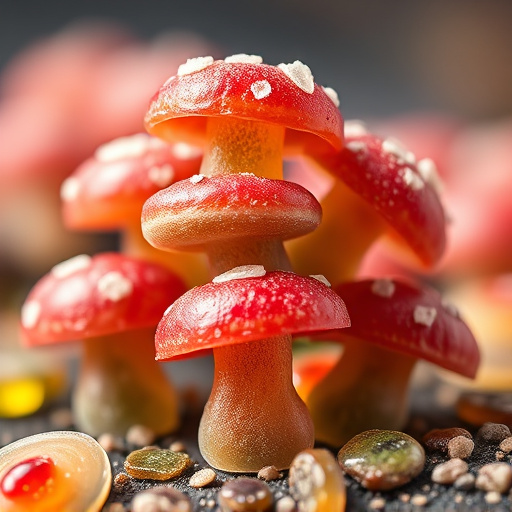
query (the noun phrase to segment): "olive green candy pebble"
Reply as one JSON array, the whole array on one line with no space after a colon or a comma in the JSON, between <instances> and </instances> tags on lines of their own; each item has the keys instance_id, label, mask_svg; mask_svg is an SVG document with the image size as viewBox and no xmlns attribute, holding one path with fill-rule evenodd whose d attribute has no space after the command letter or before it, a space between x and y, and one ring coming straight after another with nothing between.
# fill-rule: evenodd
<instances>
[{"instance_id":1,"label":"olive green candy pebble","mask_svg":"<svg viewBox=\"0 0 512 512\"><path fill-rule=\"evenodd\" d=\"M354 437L341 448L337 456L338 462L343 471L359 482L364 487L373 491L394 489L407 483L421 473L425 464L425 453L423 448L416 440L404 433L396 431L380 430L368 430Z\"/></svg>"},{"instance_id":2,"label":"olive green candy pebble","mask_svg":"<svg viewBox=\"0 0 512 512\"><path fill-rule=\"evenodd\" d=\"M179 476L190 466L192 462L188 455L180 452L175 452L171 450L154 448L155 449L142 449L133 451L128 455L124 464L126 472L135 479L142 479L167 480Z\"/></svg>"}]
</instances>

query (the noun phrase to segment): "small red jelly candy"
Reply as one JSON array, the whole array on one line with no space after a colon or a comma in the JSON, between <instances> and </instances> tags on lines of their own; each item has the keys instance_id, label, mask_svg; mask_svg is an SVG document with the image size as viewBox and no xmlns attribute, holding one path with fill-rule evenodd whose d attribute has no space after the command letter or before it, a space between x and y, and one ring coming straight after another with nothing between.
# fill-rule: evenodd
<instances>
[{"instance_id":1,"label":"small red jelly candy","mask_svg":"<svg viewBox=\"0 0 512 512\"><path fill-rule=\"evenodd\" d=\"M40 499L51 483L54 473L54 463L51 458L44 456L39 456L24 460L15 465L5 474L0 483L0 490L7 499L16 500L23 498Z\"/></svg>"}]
</instances>

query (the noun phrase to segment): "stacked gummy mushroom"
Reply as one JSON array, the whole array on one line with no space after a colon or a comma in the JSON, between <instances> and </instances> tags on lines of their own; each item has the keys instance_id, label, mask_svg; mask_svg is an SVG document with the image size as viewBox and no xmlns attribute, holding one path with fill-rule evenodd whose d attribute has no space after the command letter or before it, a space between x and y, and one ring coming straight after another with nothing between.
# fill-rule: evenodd
<instances>
[{"instance_id":1,"label":"stacked gummy mushroom","mask_svg":"<svg viewBox=\"0 0 512 512\"><path fill-rule=\"evenodd\" d=\"M304 187L282 180L283 152L288 151L303 153L323 152L334 153L342 148L342 119L330 93L315 84L309 68L300 62L276 67L264 64L258 56L236 55L219 62L208 57L189 60L167 81L153 100L146 118L147 131L170 142L179 140L204 146L204 156L200 174L157 193L146 202L142 216L143 234L150 243L163 250L180 249L204 251L208 256L214 281L185 294L169 308L158 326L156 338L157 360L167 360L213 349L215 364L213 389L202 418L199 431L199 447L206 461L216 468L234 472L256 472L268 464L287 469L297 452L312 447L314 440L313 426L306 408L292 387L292 334L346 327L349 322L343 301L320 279L292 274L282 241L311 232L320 223L321 209L314 197Z\"/></svg>"}]
</instances>

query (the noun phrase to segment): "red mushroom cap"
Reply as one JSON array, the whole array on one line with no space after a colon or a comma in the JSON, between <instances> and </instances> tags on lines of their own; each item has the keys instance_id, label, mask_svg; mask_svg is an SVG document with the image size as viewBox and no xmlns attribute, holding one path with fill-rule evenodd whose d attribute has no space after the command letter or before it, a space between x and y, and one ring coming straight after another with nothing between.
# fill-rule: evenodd
<instances>
[{"instance_id":1,"label":"red mushroom cap","mask_svg":"<svg viewBox=\"0 0 512 512\"><path fill-rule=\"evenodd\" d=\"M147 240L156 247L163 249L184 249L202 250L209 244L227 240L246 239L287 239L303 235L313 230L319 225L321 218L321 207L313 195L299 185L288 182L263 178L250 174L235 174L210 177L197 175L188 180L184 180L156 193L145 203L142 213L142 230Z\"/></svg>"},{"instance_id":2,"label":"red mushroom cap","mask_svg":"<svg viewBox=\"0 0 512 512\"><path fill-rule=\"evenodd\" d=\"M166 140L184 140L194 143L202 143L206 136L206 118L226 116L280 125L287 128L288 145L302 147L308 154L309 148L326 146L327 152L341 149L343 139L343 120L336 105L337 101L330 89L325 89L315 84L309 68L297 60L292 64L273 66L261 63L261 57L241 55L215 61L210 57L191 59L178 69L178 75L170 78L154 97L145 119L147 131Z\"/></svg>"},{"instance_id":3,"label":"red mushroom cap","mask_svg":"<svg viewBox=\"0 0 512 512\"><path fill-rule=\"evenodd\" d=\"M139 223L141 211L145 200L153 194L172 183L189 177L198 172L201 161L201 153L198 149L183 143L169 145L149 135L143 133L117 139L99 147L94 156L83 163L62 185L63 215L66 226L75 229L115 229L134 222Z\"/></svg>"},{"instance_id":4,"label":"red mushroom cap","mask_svg":"<svg viewBox=\"0 0 512 512\"><path fill-rule=\"evenodd\" d=\"M218 277L211 283L192 289L171 305L158 325L156 336L157 360L173 359L194 352L198 355L203 350L289 334L346 327L351 324L342 299L320 280L310 277L302 277L290 272L276 271L265 273L263 266L237 267ZM252 275L256 277L242 277Z\"/></svg>"},{"instance_id":5,"label":"red mushroom cap","mask_svg":"<svg viewBox=\"0 0 512 512\"><path fill-rule=\"evenodd\" d=\"M471 378L475 376L480 360L479 351L475 338L454 307L444 302L437 291L396 280L380 279L343 283L334 290L342 296L350 313L351 326L334 335L340 340L355 339L379 345L388 349L431 362L441 367Z\"/></svg>"},{"instance_id":6,"label":"red mushroom cap","mask_svg":"<svg viewBox=\"0 0 512 512\"><path fill-rule=\"evenodd\" d=\"M80 255L57 265L35 285L29 294L22 308L22 336L26 345L33 346L110 334L156 325L169 304L187 290L185 286L177 276L162 266L114 253L104 253L92 257Z\"/></svg>"},{"instance_id":7,"label":"red mushroom cap","mask_svg":"<svg viewBox=\"0 0 512 512\"><path fill-rule=\"evenodd\" d=\"M330 170L376 210L388 224L407 244L425 265L430 266L438 262L444 251L446 242L446 222L445 213L433 183L435 178L415 160L414 154L406 150L396 141L392 139L383 140L371 134L364 132L360 134L346 133L345 147L330 166Z\"/></svg>"}]
</instances>

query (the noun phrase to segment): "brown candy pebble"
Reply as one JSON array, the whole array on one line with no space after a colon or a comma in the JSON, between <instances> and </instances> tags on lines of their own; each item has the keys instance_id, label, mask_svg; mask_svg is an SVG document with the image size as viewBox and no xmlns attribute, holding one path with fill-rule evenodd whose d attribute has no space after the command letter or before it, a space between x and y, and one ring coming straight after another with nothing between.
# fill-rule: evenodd
<instances>
[{"instance_id":1,"label":"brown candy pebble","mask_svg":"<svg viewBox=\"0 0 512 512\"><path fill-rule=\"evenodd\" d=\"M452 484L462 475L468 472L468 464L462 460L457 458L453 458L446 462L439 464L435 466L432 472L431 478L433 482L441 484Z\"/></svg>"},{"instance_id":2,"label":"brown candy pebble","mask_svg":"<svg viewBox=\"0 0 512 512\"><path fill-rule=\"evenodd\" d=\"M104 512L125 512L126 510L123 504L118 502L114 503L112 503L106 506L106 509L105 507Z\"/></svg>"},{"instance_id":3,"label":"brown candy pebble","mask_svg":"<svg viewBox=\"0 0 512 512\"><path fill-rule=\"evenodd\" d=\"M276 504L276 512L296 512L296 509L297 510L295 501L289 496L285 496L277 501Z\"/></svg>"},{"instance_id":4,"label":"brown candy pebble","mask_svg":"<svg viewBox=\"0 0 512 512\"><path fill-rule=\"evenodd\" d=\"M512 452L512 436L506 438L500 443L499 447L503 452L508 453Z\"/></svg>"},{"instance_id":5,"label":"brown candy pebble","mask_svg":"<svg viewBox=\"0 0 512 512\"><path fill-rule=\"evenodd\" d=\"M283 476L281 472L279 472L275 466L265 466L258 472L257 477L262 480L269 481L276 480L282 477Z\"/></svg>"},{"instance_id":6,"label":"brown candy pebble","mask_svg":"<svg viewBox=\"0 0 512 512\"><path fill-rule=\"evenodd\" d=\"M128 429L125 437L127 442L136 446L141 447L148 446L155 442L156 436L153 430L148 427L141 425L134 425Z\"/></svg>"},{"instance_id":7,"label":"brown candy pebble","mask_svg":"<svg viewBox=\"0 0 512 512\"><path fill-rule=\"evenodd\" d=\"M131 508L131 512L192 512L192 507L190 499L187 496L176 489L169 486L153 487L148 490L136 494L132 501Z\"/></svg>"},{"instance_id":8,"label":"brown candy pebble","mask_svg":"<svg viewBox=\"0 0 512 512\"><path fill-rule=\"evenodd\" d=\"M496 504L500 502L502 498L501 494L495 491L491 491L486 493L485 497L485 501L490 504Z\"/></svg>"},{"instance_id":9,"label":"brown candy pebble","mask_svg":"<svg viewBox=\"0 0 512 512\"><path fill-rule=\"evenodd\" d=\"M258 479L241 477L227 482L223 485L218 494L218 500L221 512L271 512L273 505L273 495L268 485Z\"/></svg>"},{"instance_id":10,"label":"brown candy pebble","mask_svg":"<svg viewBox=\"0 0 512 512\"><path fill-rule=\"evenodd\" d=\"M508 426L503 424L498 423L494 423L488 422L483 425L478 431L476 437L477 442L482 442L490 444L498 444L508 437L512 435L510 430Z\"/></svg>"},{"instance_id":11,"label":"brown candy pebble","mask_svg":"<svg viewBox=\"0 0 512 512\"><path fill-rule=\"evenodd\" d=\"M507 492L512 486L512 468L508 463L502 462L495 462L497 463L486 464L479 469L475 484L476 488L486 491L495 491L501 493Z\"/></svg>"},{"instance_id":12,"label":"brown candy pebble","mask_svg":"<svg viewBox=\"0 0 512 512\"><path fill-rule=\"evenodd\" d=\"M190 477L189 484L191 487L198 488L204 487L214 482L217 476L216 472L210 468L203 468Z\"/></svg>"},{"instance_id":13,"label":"brown candy pebble","mask_svg":"<svg viewBox=\"0 0 512 512\"><path fill-rule=\"evenodd\" d=\"M424 435L422 441L427 450L435 452L436 451L443 453L448 453L448 443L453 439L460 436L473 440L470 432L465 429L457 427L452 428L438 429L432 429Z\"/></svg>"},{"instance_id":14,"label":"brown candy pebble","mask_svg":"<svg viewBox=\"0 0 512 512\"><path fill-rule=\"evenodd\" d=\"M472 453L474 448L474 444L473 440L463 436L458 436L451 439L448 443L447 448L448 454L451 459L455 458L466 459L470 457Z\"/></svg>"},{"instance_id":15,"label":"brown candy pebble","mask_svg":"<svg viewBox=\"0 0 512 512\"><path fill-rule=\"evenodd\" d=\"M110 433L102 433L98 438L98 442L106 452L111 452L117 450L121 450L124 448L123 444L122 439Z\"/></svg>"},{"instance_id":16,"label":"brown candy pebble","mask_svg":"<svg viewBox=\"0 0 512 512\"><path fill-rule=\"evenodd\" d=\"M474 488L476 479L474 475L470 473L465 473L457 478L453 484L456 489L463 491L468 491Z\"/></svg>"},{"instance_id":17,"label":"brown candy pebble","mask_svg":"<svg viewBox=\"0 0 512 512\"><path fill-rule=\"evenodd\" d=\"M417 507L421 507L425 506L428 502L428 500L427 496L419 494L413 495L410 501L413 506Z\"/></svg>"}]
</instances>

